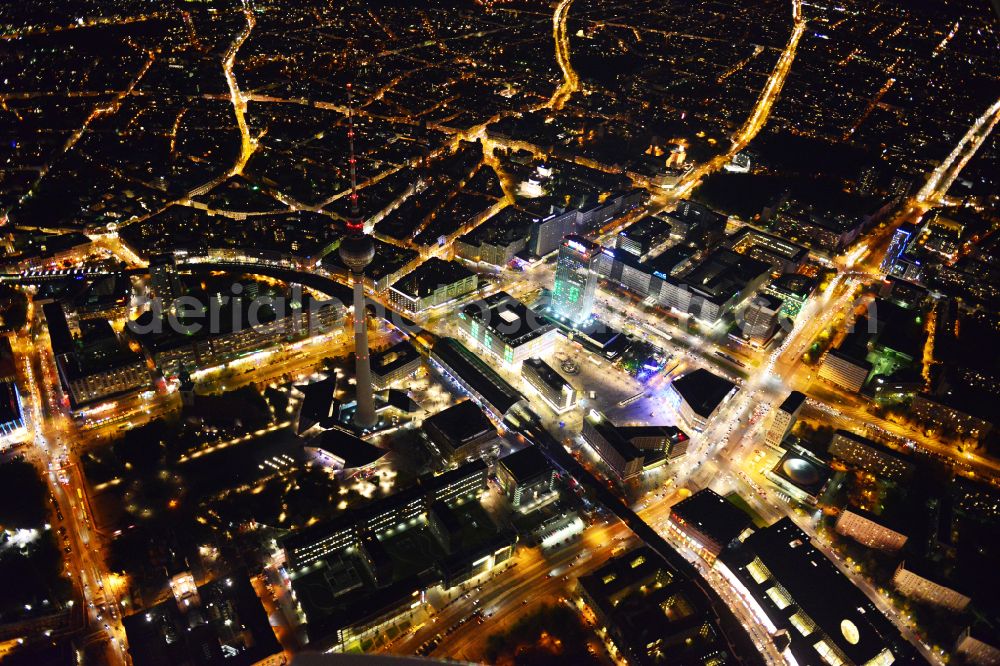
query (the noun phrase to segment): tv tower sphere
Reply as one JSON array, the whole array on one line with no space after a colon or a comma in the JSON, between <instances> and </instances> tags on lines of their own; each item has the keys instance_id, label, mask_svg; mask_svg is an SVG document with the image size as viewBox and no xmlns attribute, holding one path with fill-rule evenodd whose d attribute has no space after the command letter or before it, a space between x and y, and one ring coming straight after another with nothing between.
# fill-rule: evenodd
<instances>
[{"instance_id":1,"label":"tv tower sphere","mask_svg":"<svg viewBox=\"0 0 1000 666\"><path fill-rule=\"evenodd\" d=\"M339 254L343 262L353 273L361 274L374 258L375 253L374 246L370 237L361 233L356 233L348 236L342 241L339 247Z\"/></svg>"}]
</instances>

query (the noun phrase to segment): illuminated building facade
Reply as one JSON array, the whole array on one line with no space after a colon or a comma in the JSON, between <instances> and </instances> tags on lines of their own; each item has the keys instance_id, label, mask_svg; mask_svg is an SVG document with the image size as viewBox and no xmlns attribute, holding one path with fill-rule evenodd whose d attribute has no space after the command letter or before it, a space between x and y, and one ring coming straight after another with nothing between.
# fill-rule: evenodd
<instances>
[{"instance_id":1,"label":"illuminated building facade","mask_svg":"<svg viewBox=\"0 0 1000 666\"><path fill-rule=\"evenodd\" d=\"M496 468L496 473L502 488L514 507L526 506L552 493L555 489L556 475L548 460L537 447L532 445L499 459Z\"/></svg>"},{"instance_id":2,"label":"illuminated building facade","mask_svg":"<svg viewBox=\"0 0 1000 666\"><path fill-rule=\"evenodd\" d=\"M431 351L431 361L446 377L454 382L497 422L502 421L519 406L525 404L524 396L506 381L481 358L455 339L446 337L437 341Z\"/></svg>"},{"instance_id":3,"label":"illuminated building facade","mask_svg":"<svg viewBox=\"0 0 1000 666\"><path fill-rule=\"evenodd\" d=\"M764 288L764 292L777 297L781 299L783 303L781 315L789 318L795 319L818 284L817 279L812 277L795 273L796 274L784 274L773 280Z\"/></svg>"},{"instance_id":4,"label":"illuminated building facade","mask_svg":"<svg viewBox=\"0 0 1000 666\"><path fill-rule=\"evenodd\" d=\"M977 626L972 626L964 630L956 642L955 653L959 655L969 663L978 666L994 666L1000 662L1000 650L997 646L1000 642L996 637L991 635L988 629L982 629Z\"/></svg>"},{"instance_id":5,"label":"illuminated building facade","mask_svg":"<svg viewBox=\"0 0 1000 666\"><path fill-rule=\"evenodd\" d=\"M161 306L165 311L171 309L175 300L183 294L183 286L178 275L173 255L160 254L150 258L149 266L151 283L155 297L160 300Z\"/></svg>"},{"instance_id":6,"label":"illuminated building facade","mask_svg":"<svg viewBox=\"0 0 1000 666\"><path fill-rule=\"evenodd\" d=\"M689 440L687 434L674 426L649 425L645 426L616 426L602 414L593 409L583 419L581 438L596 452L622 481L680 458L686 453Z\"/></svg>"},{"instance_id":7,"label":"illuminated building facade","mask_svg":"<svg viewBox=\"0 0 1000 666\"><path fill-rule=\"evenodd\" d=\"M784 631L789 641L788 649L797 664L851 664L871 666L886 666L897 661L907 663L916 658L914 650L893 625L863 593L822 552L812 545L810 537L786 517L769 527L756 531L720 558L724 566L724 574L744 589L755 615L762 620L772 634Z\"/></svg>"},{"instance_id":8,"label":"illuminated building facade","mask_svg":"<svg viewBox=\"0 0 1000 666\"><path fill-rule=\"evenodd\" d=\"M426 261L390 288L390 301L393 306L411 314L419 314L430 308L440 306L475 290L478 285L477 275L456 262L449 262L433 257Z\"/></svg>"},{"instance_id":9,"label":"illuminated building facade","mask_svg":"<svg viewBox=\"0 0 1000 666\"><path fill-rule=\"evenodd\" d=\"M850 392L857 392L861 390L872 370L872 364L862 356L842 346L841 348L831 350L824 356L818 373L819 377Z\"/></svg>"},{"instance_id":10,"label":"illuminated building facade","mask_svg":"<svg viewBox=\"0 0 1000 666\"><path fill-rule=\"evenodd\" d=\"M727 379L713 374L706 369L697 369L673 381L668 390L671 401L678 413L681 423L689 431L703 431L712 417L737 391L738 387Z\"/></svg>"},{"instance_id":11,"label":"illuminated building facade","mask_svg":"<svg viewBox=\"0 0 1000 666\"><path fill-rule=\"evenodd\" d=\"M561 375L543 360L536 358L532 358L523 361L521 373L526 383L534 389L542 398L545 403L557 413L563 413L576 405L576 391Z\"/></svg>"},{"instance_id":12,"label":"illuminated building facade","mask_svg":"<svg viewBox=\"0 0 1000 666\"><path fill-rule=\"evenodd\" d=\"M578 591L583 603L593 614L612 653L621 655L621 661L640 666L659 664L727 664L733 661L727 639L719 625L715 612L693 581L674 569L650 548L641 547L608 561L592 573L578 578Z\"/></svg>"},{"instance_id":13,"label":"illuminated building facade","mask_svg":"<svg viewBox=\"0 0 1000 666\"><path fill-rule=\"evenodd\" d=\"M765 294L759 294L753 297L742 313L742 328L743 336L748 339L753 346L764 346L773 338L777 331L779 324L779 317L783 302L777 297Z\"/></svg>"},{"instance_id":14,"label":"illuminated building facade","mask_svg":"<svg viewBox=\"0 0 1000 666\"><path fill-rule=\"evenodd\" d=\"M373 386L377 390L381 390L416 373L422 365L422 356L408 341L403 340L386 350L373 354L371 360Z\"/></svg>"},{"instance_id":15,"label":"illuminated building facade","mask_svg":"<svg viewBox=\"0 0 1000 666\"><path fill-rule=\"evenodd\" d=\"M609 421L603 415L592 412L583 418L583 425L581 436L590 447L595 450L620 479L625 480L638 475L643 471L644 463L643 452L631 442Z\"/></svg>"},{"instance_id":16,"label":"illuminated building facade","mask_svg":"<svg viewBox=\"0 0 1000 666\"><path fill-rule=\"evenodd\" d=\"M563 239L559 251L555 273L555 280L552 295L552 313L561 319L576 323L583 322L591 316L596 292L597 275L592 269L592 264L601 251L600 247L579 236L571 235Z\"/></svg>"},{"instance_id":17,"label":"illuminated building facade","mask_svg":"<svg viewBox=\"0 0 1000 666\"><path fill-rule=\"evenodd\" d=\"M103 399L115 397L146 388L151 384L149 371L141 355L133 351L124 343L106 320L89 320L82 322L81 333L78 339L72 335L62 305L57 302L44 304L43 309L49 328L49 336L60 381L70 401L71 408L75 410Z\"/></svg>"},{"instance_id":18,"label":"illuminated building facade","mask_svg":"<svg viewBox=\"0 0 1000 666\"><path fill-rule=\"evenodd\" d=\"M808 257L808 249L803 246L747 226L726 239L725 244L734 251L770 264L774 271L782 273L793 273L799 269Z\"/></svg>"},{"instance_id":19,"label":"illuminated building facade","mask_svg":"<svg viewBox=\"0 0 1000 666\"><path fill-rule=\"evenodd\" d=\"M486 487L488 468L484 462L478 460L439 475L422 476L414 486L368 504L358 510L343 513L330 520L302 529L282 539L280 543L291 566L302 567L323 558L330 557L350 547L358 547L363 536L367 534L379 535L424 515L432 503L440 501L449 504L465 499L479 496Z\"/></svg>"},{"instance_id":20,"label":"illuminated building facade","mask_svg":"<svg viewBox=\"0 0 1000 666\"><path fill-rule=\"evenodd\" d=\"M458 327L465 337L471 341L475 347L491 355L506 368L517 371L524 360L548 354L558 334L558 329L541 315L517 300L509 294L502 291L464 307L459 313Z\"/></svg>"},{"instance_id":21,"label":"illuminated building facade","mask_svg":"<svg viewBox=\"0 0 1000 666\"><path fill-rule=\"evenodd\" d=\"M903 481L914 472L914 465L899 454L880 443L844 430L837 430L828 448L830 454L848 464L878 477L894 481Z\"/></svg>"},{"instance_id":22,"label":"illuminated building facade","mask_svg":"<svg viewBox=\"0 0 1000 666\"><path fill-rule=\"evenodd\" d=\"M972 600L968 595L954 588L952 584L943 580L932 565L925 565L912 562L903 561L898 566L893 576L893 583L897 590L905 596L914 598L958 612L964 611Z\"/></svg>"},{"instance_id":23,"label":"illuminated building facade","mask_svg":"<svg viewBox=\"0 0 1000 666\"><path fill-rule=\"evenodd\" d=\"M794 438L790 438L783 443L784 453L775 465L764 473L766 478L791 499L809 505L815 505L827 488L832 475L827 462L823 460L801 445Z\"/></svg>"},{"instance_id":24,"label":"illuminated building facade","mask_svg":"<svg viewBox=\"0 0 1000 666\"><path fill-rule=\"evenodd\" d=\"M446 461L462 462L469 458L477 456L486 446L496 441L498 437L496 428L473 400L465 400L443 410L424 420L422 427L424 432Z\"/></svg>"},{"instance_id":25,"label":"illuminated building facade","mask_svg":"<svg viewBox=\"0 0 1000 666\"><path fill-rule=\"evenodd\" d=\"M908 223L904 223L895 231L884 259L881 265L881 271L885 274L895 274L894 267L906 250L910 242L914 238L916 231L914 225Z\"/></svg>"},{"instance_id":26,"label":"illuminated building facade","mask_svg":"<svg viewBox=\"0 0 1000 666\"><path fill-rule=\"evenodd\" d=\"M805 402L805 395L798 391L792 391L789 395L774 412L771 424L765 435L765 443L772 448L778 448L785 437L791 430Z\"/></svg>"},{"instance_id":27,"label":"illuminated building facade","mask_svg":"<svg viewBox=\"0 0 1000 666\"><path fill-rule=\"evenodd\" d=\"M19 431L24 427L24 422L22 406L20 395L15 383L10 381L0 381L0 438L6 437Z\"/></svg>"},{"instance_id":28,"label":"illuminated building facade","mask_svg":"<svg viewBox=\"0 0 1000 666\"><path fill-rule=\"evenodd\" d=\"M835 525L835 530L840 534L848 537L868 547L888 551L896 551L903 547L908 539L906 535L886 525L885 521L867 511L847 506L839 515Z\"/></svg>"},{"instance_id":29,"label":"illuminated building facade","mask_svg":"<svg viewBox=\"0 0 1000 666\"><path fill-rule=\"evenodd\" d=\"M668 527L681 537L693 550L710 563L714 563L724 549L738 539L752 533L752 521L746 513L711 489L705 488L682 500L673 506L668 521Z\"/></svg>"}]
</instances>

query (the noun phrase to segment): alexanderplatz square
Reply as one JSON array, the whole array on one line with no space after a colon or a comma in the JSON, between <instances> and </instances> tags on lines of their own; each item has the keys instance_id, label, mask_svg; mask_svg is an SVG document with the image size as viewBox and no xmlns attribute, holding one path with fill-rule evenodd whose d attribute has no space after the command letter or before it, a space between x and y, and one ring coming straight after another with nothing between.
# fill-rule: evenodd
<instances>
[{"instance_id":1,"label":"alexanderplatz square","mask_svg":"<svg viewBox=\"0 0 1000 666\"><path fill-rule=\"evenodd\" d=\"M991 2L652 0L345 0L24 0L0 6L0 620L3 664L244 665L399 658L481 664L849 665L1000 664L1000 355L1000 134L1000 20Z\"/></svg>"}]
</instances>

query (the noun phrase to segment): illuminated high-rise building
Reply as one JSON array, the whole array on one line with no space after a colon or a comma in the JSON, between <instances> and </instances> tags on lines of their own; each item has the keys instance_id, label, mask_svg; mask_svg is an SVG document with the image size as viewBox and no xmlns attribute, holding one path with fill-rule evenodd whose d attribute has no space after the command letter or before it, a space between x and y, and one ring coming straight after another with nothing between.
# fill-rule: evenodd
<instances>
[{"instance_id":1,"label":"illuminated high-rise building","mask_svg":"<svg viewBox=\"0 0 1000 666\"><path fill-rule=\"evenodd\" d=\"M577 235L569 235L563 239L559 251L555 273L555 280L552 295L552 312L561 319L574 323L582 323L591 316L596 292L597 275L592 269L592 263L602 250L599 246Z\"/></svg>"},{"instance_id":2,"label":"illuminated high-rise building","mask_svg":"<svg viewBox=\"0 0 1000 666\"><path fill-rule=\"evenodd\" d=\"M159 299L164 312L172 311L175 300L184 294L183 285L178 277L177 270L173 256L165 254L158 254L150 258L149 267L151 284L155 297Z\"/></svg>"},{"instance_id":3,"label":"illuminated high-rise building","mask_svg":"<svg viewBox=\"0 0 1000 666\"><path fill-rule=\"evenodd\" d=\"M783 303L778 297L764 293L754 296L742 313L742 331L751 344L761 346L765 345L772 339L779 325L779 317Z\"/></svg>"},{"instance_id":4,"label":"illuminated high-rise building","mask_svg":"<svg viewBox=\"0 0 1000 666\"><path fill-rule=\"evenodd\" d=\"M894 265L900 257L905 251L916 230L912 224L903 223L895 232L891 241L885 257L881 265L881 271L885 274L890 274Z\"/></svg>"},{"instance_id":5,"label":"illuminated high-rise building","mask_svg":"<svg viewBox=\"0 0 1000 666\"><path fill-rule=\"evenodd\" d=\"M805 402L806 395L798 391L792 391L789 395L774 412L769 429L765 435L765 443L775 449L779 449L783 440L791 431Z\"/></svg>"}]
</instances>

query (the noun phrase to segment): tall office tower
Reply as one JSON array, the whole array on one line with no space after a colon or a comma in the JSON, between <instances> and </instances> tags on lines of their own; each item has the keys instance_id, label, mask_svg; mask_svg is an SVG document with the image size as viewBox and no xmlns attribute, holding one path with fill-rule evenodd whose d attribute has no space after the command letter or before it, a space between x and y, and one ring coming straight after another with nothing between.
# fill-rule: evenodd
<instances>
[{"instance_id":1,"label":"tall office tower","mask_svg":"<svg viewBox=\"0 0 1000 666\"><path fill-rule=\"evenodd\" d=\"M878 179L878 172L873 166L869 165L861 170L856 181L857 191L864 196L872 195L875 191Z\"/></svg>"},{"instance_id":2,"label":"tall office tower","mask_svg":"<svg viewBox=\"0 0 1000 666\"><path fill-rule=\"evenodd\" d=\"M589 318L592 313L596 290L597 276L592 269L592 262L601 253L601 247L577 235L569 235L564 238L560 247L556 266L554 288L552 294L552 312L559 318L574 323L580 323Z\"/></svg>"},{"instance_id":3,"label":"tall office tower","mask_svg":"<svg viewBox=\"0 0 1000 666\"><path fill-rule=\"evenodd\" d=\"M753 344L765 344L773 337L779 324L779 317L783 303L781 299L769 294L758 294L753 297L750 303L744 310L742 314L743 333L748 337Z\"/></svg>"},{"instance_id":4,"label":"tall office tower","mask_svg":"<svg viewBox=\"0 0 1000 666\"><path fill-rule=\"evenodd\" d=\"M364 221L359 208L356 180L356 159L354 147L353 96L350 83L348 86L349 105L348 116L348 134L350 151L351 207L347 221L348 235L340 244L339 253L344 264L350 269L353 286L354 330L356 365L356 396L357 406L353 419L354 425L360 428L370 428L376 424L376 418L368 342L364 287L364 270L373 260L375 253L373 242L364 232Z\"/></svg>"},{"instance_id":5,"label":"tall office tower","mask_svg":"<svg viewBox=\"0 0 1000 666\"><path fill-rule=\"evenodd\" d=\"M151 284L155 297L160 299L164 312L170 310L174 301L183 294L183 286L178 276L174 260L171 255L163 254L151 256L149 265Z\"/></svg>"},{"instance_id":6,"label":"tall office tower","mask_svg":"<svg viewBox=\"0 0 1000 666\"><path fill-rule=\"evenodd\" d=\"M778 448L785 437L791 430L805 402L805 395L798 391L792 391L779 407L775 411L771 425L765 436L765 442L769 447Z\"/></svg>"},{"instance_id":7,"label":"tall office tower","mask_svg":"<svg viewBox=\"0 0 1000 666\"><path fill-rule=\"evenodd\" d=\"M897 261L905 251L916 230L916 228L911 223L904 223L895 231L884 259L881 265L881 271L885 274L889 274Z\"/></svg>"},{"instance_id":8,"label":"tall office tower","mask_svg":"<svg viewBox=\"0 0 1000 666\"><path fill-rule=\"evenodd\" d=\"M889 188L894 197L899 200L904 199L909 196L914 187L914 181L912 177L905 175L900 175L892 178Z\"/></svg>"}]
</instances>

